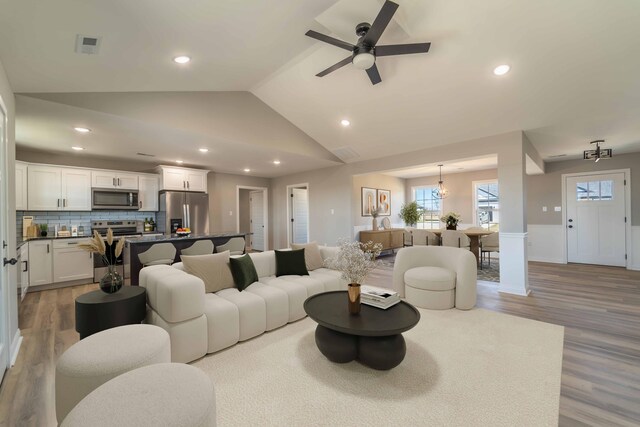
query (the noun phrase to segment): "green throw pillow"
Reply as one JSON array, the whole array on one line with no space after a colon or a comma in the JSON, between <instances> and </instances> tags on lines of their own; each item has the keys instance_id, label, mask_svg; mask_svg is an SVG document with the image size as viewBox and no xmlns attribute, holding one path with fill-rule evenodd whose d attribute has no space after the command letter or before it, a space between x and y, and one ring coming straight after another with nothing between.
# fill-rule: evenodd
<instances>
[{"instance_id":1,"label":"green throw pillow","mask_svg":"<svg viewBox=\"0 0 640 427\"><path fill-rule=\"evenodd\" d=\"M276 264L276 275L277 277L285 275L309 275L306 265L305 258L304 249L298 249L300 250L281 251L275 250Z\"/></svg>"},{"instance_id":2,"label":"green throw pillow","mask_svg":"<svg viewBox=\"0 0 640 427\"><path fill-rule=\"evenodd\" d=\"M230 268L236 287L241 291L253 283L259 281L258 275L251 257L247 253L244 256L235 258L236 257L230 257Z\"/></svg>"}]
</instances>

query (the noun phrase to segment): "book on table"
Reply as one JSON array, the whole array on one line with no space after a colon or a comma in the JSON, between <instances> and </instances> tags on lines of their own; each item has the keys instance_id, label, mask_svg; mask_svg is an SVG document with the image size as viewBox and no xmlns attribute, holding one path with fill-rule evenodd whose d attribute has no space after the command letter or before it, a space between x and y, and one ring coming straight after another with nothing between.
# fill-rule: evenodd
<instances>
[{"instance_id":1,"label":"book on table","mask_svg":"<svg viewBox=\"0 0 640 427\"><path fill-rule=\"evenodd\" d=\"M400 302L399 294L393 290L365 285L361 287L361 302L378 308L386 309Z\"/></svg>"}]
</instances>

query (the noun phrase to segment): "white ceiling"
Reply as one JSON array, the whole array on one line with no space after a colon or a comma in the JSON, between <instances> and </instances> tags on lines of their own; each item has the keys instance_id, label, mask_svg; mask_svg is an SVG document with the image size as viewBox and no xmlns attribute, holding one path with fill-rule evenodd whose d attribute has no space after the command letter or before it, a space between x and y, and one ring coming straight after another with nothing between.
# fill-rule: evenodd
<instances>
[{"instance_id":1,"label":"white ceiling","mask_svg":"<svg viewBox=\"0 0 640 427\"><path fill-rule=\"evenodd\" d=\"M355 43L354 25L362 21L372 22L383 0L310 0L246 1L160 0L71 1L0 0L0 57L15 92L32 93L37 98L17 97L17 142L24 147L64 151L79 137L68 129L81 120L96 130L79 141L90 141L94 148L130 156L132 151L156 151L166 162L183 153L187 163L223 171L236 171L284 155L293 169L260 167L260 176L276 176L340 163L328 152L344 146L354 149L362 160L523 129L545 160L560 153L578 157L591 140L603 138L616 153L640 150L640 78L640 4L635 0L540 0L535 2L506 0L453 2L445 0L399 0L400 9L379 43L433 42L429 54L379 58L377 62L383 82L373 87L364 73L347 66L321 79L314 74L344 58L347 52L303 36L309 28ZM250 91L274 110L259 107L258 101L248 101L252 113L243 118L244 109L221 109L214 91ZM75 34L103 36L101 53L93 57L73 53ZM205 158L192 151L204 142L219 150ZM492 69L503 62L512 65L512 72L502 77L493 76ZM172 56L188 53L194 60L185 67L171 63ZM121 93L155 91L151 97ZM353 125L345 129L338 123L347 117ZM251 119L255 115L264 119L259 126ZM177 100L164 91L179 91ZM201 98L186 93L206 91ZM221 110L224 118L215 119Z\"/></svg>"},{"instance_id":2,"label":"white ceiling","mask_svg":"<svg viewBox=\"0 0 640 427\"><path fill-rule=\"evenodd\" d=\"M461 173L479 170L496 169L498 165L496 155L472 159L468 159L445 163L442 167L442 172L443 176L456 173ZM379 172L383 174L406 179L428 176L438 176L440 172L439 164L429 164L424 166L395 170L385 171Z\"/></svg>"}]
</instances>

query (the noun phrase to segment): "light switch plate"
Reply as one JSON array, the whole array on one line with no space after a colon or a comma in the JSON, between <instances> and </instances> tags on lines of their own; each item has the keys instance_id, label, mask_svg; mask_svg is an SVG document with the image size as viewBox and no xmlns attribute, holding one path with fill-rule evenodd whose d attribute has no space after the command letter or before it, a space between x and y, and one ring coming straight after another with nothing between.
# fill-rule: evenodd
<instances>
[{"instance_id":1,"label":"light switch plate","mask_svg":"<svg viewBox=\"0 0 640 427\"><path fill-rule=\"evenodd\" d=\"M561 207L560 206L556 206L555 208L554 206L554 210L555 212L559 212L561 211Z\"/></svg>"}]
</instances>

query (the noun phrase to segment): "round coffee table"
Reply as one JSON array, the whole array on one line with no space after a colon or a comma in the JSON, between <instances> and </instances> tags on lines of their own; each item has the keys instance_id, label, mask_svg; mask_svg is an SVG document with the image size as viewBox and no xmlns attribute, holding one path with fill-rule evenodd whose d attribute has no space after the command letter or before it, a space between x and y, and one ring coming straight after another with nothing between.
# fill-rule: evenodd
<instances>
[{"instance_id":1,"label":"round coffee table","mask_svg":"<svg viewBox=\"0 0 640 427\"><path fill-rule=\"evenodd\" d=\"M416 308L403 301L386 310L362 304L360 315L351 315L348 310L348 299L346 291L331 291L310 296L304 303L304 308L309 317L318 323L315 334L316 345L322 354L330 360L337 363L345 363L356 360L369 367L380 370L389 370L399 365L405 357L406 345L402 333L414 327L420 319L420 314Z\"/></svg>"},{"instance_id":2,"label":"round coffee table","mask_svg":"<svg viewBox=\"0 0 640 427\"><path fill-rule=\"evenodd\" d=\"M80 335L81 340L93 334L109 328L131 324L140 324L146 317L146 289L139 286L123 286L120 290L112 294L107 294L100 290L89 292L79 296L75 301L76 323L76 330Z\"/></svg>"}]
</instances>

